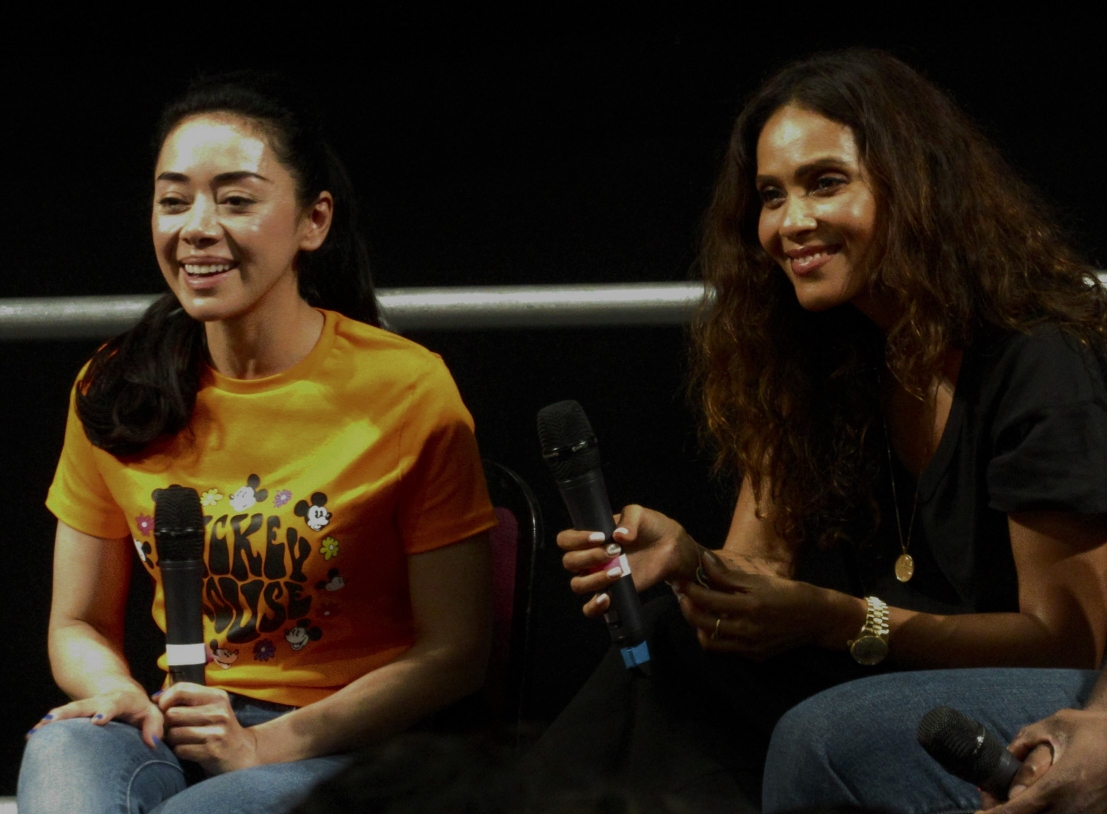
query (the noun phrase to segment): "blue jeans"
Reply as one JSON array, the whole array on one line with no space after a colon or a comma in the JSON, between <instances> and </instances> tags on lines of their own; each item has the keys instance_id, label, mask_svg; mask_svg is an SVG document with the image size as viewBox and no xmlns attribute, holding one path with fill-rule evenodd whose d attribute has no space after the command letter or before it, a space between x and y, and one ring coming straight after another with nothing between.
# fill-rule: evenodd
<instances>
[{"instance_id":1,"label":"blue jeans","mask_svg":"<svg viewBox=\"0 0 1107 814\"><path fill-rule=\"evenodd\" d=\"M1056 669L966 669L892 673L849 682L819 693L793 708L780 720L772 736L763 785L764 814L773 814L815 805L852 805L905 814L945 814L978 810L981 796L975 787L946 773L916 742L916 729L921 718L934 706L949 705L978 720L1007 742L1024 726L1062 709L1083 706L1100 672Z\"/></svg>"},{"instance_id":2,"label":"blue jeans","mask_svg":"<svg viewBox=\"0 0 1107 814\"><path fill-rule=\"evenodd\" d=\"M349 756L338 755L287 763L267 765L216 775L188 787L179 760L163 742L153 751L142 741L138 728L112 721L100 727L83 718L55 721L30 737L23 756L18 785L18 809L21 814L53 814L57 812L130 814L240 814L247 812L278 814L291 810L315 784L333 775L348 763ZM232 695L236 716L241 725L253 726L277 717L289 709Z\"/></svg>"}]
</instances>

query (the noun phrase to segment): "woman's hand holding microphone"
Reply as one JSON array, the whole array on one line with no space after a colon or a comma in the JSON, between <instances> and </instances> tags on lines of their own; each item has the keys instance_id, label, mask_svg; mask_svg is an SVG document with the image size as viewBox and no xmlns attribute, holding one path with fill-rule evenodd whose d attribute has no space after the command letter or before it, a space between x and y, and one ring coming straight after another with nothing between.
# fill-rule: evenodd
<instances>
[{"instance_id":1,"label":"woman's hand holding microphone","mask_svg":"<svg viewBox=\"0 0 1107 814\"><path fill-rule=\"evenodd\" d=\"M843 642L832 592L789 578L790 564L773 559L705 549L693 540L679 523L661 513L636 505L629 505L617 517L613 541L605 543L602 534L573 530L562 531L557 537L558 546L564 551L563 566L574 575L570 584L575 593L591 596L582 609L586 616L596 617L608 612L610 600L604 590L623 575L618 562L620 554L627 554L636 589L641 592L662 581L669 582L678 596L683 617L696 629L701 646L708 650L735 652L760 660L805 644L816 644L839 650Z\"/></svg>"}]
</instances>

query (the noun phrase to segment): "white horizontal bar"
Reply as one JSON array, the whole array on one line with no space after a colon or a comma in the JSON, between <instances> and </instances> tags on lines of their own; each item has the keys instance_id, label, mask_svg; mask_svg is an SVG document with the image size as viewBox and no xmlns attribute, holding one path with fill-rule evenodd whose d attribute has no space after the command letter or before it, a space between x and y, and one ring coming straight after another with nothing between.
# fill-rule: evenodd
<instances>
[{"instance_id":1,"label":"white horizontal bar","mask_svg":"<svg viewBox=\"0 0 1107 814\"><path fill-rule=\"evenodd\" d=\"M689 283L640 283L617 285L524 286L382 289L377 292L383 315L391 327L398 331L421 330L466 330L553 327L651 326L687 324L703 296L703 284ZM20 298L0 299L0 340L101 339L120 333L135 324L156 295L55 298Z\"/></svg>"}]
</instances>

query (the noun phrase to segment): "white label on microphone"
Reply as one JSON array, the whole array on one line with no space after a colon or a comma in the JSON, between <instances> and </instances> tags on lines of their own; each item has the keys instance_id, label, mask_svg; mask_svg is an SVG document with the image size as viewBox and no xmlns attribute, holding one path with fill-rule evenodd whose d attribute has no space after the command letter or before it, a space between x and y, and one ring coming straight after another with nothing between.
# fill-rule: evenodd
<instances>
[{"instance_id":1,"label":"white label on microphone","mask_svg":"<svg viewBox=\"0 0 1107 814\"><path fill-rule=\"evenodd\" d=\"M207 660L206 649L203 643L195 644L166 644L166 653L168 665L172 667L205 664Z\"/></svg>"}]
</instances>

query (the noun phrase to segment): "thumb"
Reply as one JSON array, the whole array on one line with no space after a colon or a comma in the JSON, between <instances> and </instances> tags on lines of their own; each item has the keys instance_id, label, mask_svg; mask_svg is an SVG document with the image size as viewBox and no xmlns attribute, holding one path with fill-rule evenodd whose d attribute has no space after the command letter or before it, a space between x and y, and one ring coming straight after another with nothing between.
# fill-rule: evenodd
<instances>
[{"instance_id":1,"label":"thumb","mask_svg":"<svg viewBox=\"0 0 1107 814\"><path fill-rule=\"evenodd\" d=\"M158 744L164 738L164 716L160 709L155 705L151 703L149 712L144 718L141 728L141 732L142 740L152 749L156 749Z\"/></svg>"}]
</instances>

